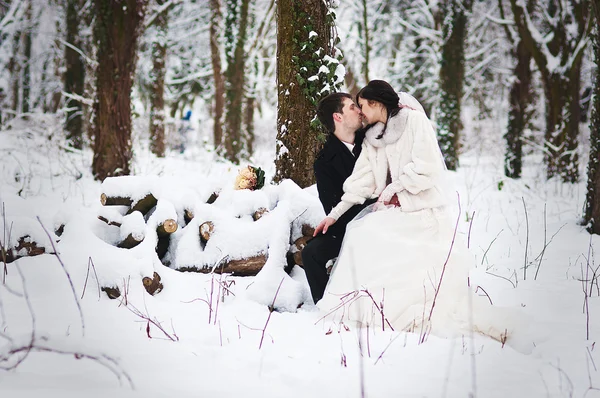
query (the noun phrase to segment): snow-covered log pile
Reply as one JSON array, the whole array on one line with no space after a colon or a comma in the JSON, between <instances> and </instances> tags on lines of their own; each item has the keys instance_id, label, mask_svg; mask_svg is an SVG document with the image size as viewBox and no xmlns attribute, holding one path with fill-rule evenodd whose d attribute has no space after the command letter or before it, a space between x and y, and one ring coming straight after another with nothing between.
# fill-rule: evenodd
<instances>
[{"instance_id":1,"label":"snow-covered log pile","mask_svg":"<svg viewBox=\"0 0 600 398\"><path fill-rule=\"evenodd\" d=\"M154 248L155 254L164 265L176 270L206 273L227 273L236 276L250 276L258 274L265 267L281 269L289 273L295 265L301 265L301 251L313 232L315 226L323 217L322 207L316 196L300 188L291 181L285 181L278 185L268 185L259 190L223 188L216 192L207 191L203 193L187 191L185 199L165 189L160 178L128 176L107 178L102 184L101 204L98 219L103 221L105 230L118 230L118 239L113 244L122 249L132 249L145 242L144 249Z\"/></svg>"},{"instance_id":2,"label":"snow-covered log pile","mask_svg":"<svg viewBox=\"0 0 600 398\"><path fill-rule=\"evenodd\" d=\"M10 263L22 257L35 256L52 252L52 245L42 225L37 219L21 216L9 216L4 213L2 219L0 245L0 262L6 263Z\"/></svg>"}]
</instances>

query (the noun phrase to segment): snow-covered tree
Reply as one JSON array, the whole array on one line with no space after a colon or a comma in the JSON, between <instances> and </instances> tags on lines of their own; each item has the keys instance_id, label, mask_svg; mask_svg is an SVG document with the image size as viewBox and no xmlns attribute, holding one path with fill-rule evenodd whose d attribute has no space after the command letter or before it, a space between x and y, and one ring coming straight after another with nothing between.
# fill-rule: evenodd
<instances>
[{"instance_id":1,"label":"snow-covered tree","mask_svg":"<svg viewBox=\"0 0 600 398\"><path fill-rule=\"evenodd\" d=\"M85 77L85 65L81 48L84 37L81 32L84 21L81 17L84 14L89 13L89 10L84 10L84 5L82 0L67 0L65 5L66 33L64 49L65 68L64 77L64 90L67 95L72 95L65 100L66 114L66 119L65 128L67 131L67 137L73 147L80 149L83 147L84 129L83 121L82 104L78 97L82 97L84 93Z\"/></svg>"},{"instance_id":2,"label":"snow-covered tree","mask_svg":"<svg viewBox=\"0 0 600 398\"><path fill-rule=\"evenodd\" d=\"M546 0L533 3L533 12L529 11L525 4L516 0L510 0L514 21L519 33L520 38L532 56L540 73L544 89L546 121L545 138L545 157L548 178L558 175L566 182L576 182L579 177L578 143L580 112L580 94L581 64L593 24L593 19L590 14L590 2L583 0Z\"/></svg>"},{"instance_id":3,"label":"snow-covered tree","mask_svg":"<svg viewBox=\"0 0 600 398\"><path fill-rule=\"evenodd\" d=\"M103 180L108 176L128 175L130 171L130 162L132 157L131 130L131 92L136 63L137 40L142 26L147 0L94 0L95 12L94 38L97 44L96 101L94 105L94 122L93 126L94 152L92 171L96 179Z\"/></svg>"},{"instance_id":4,"label":"snow-covered tree","mask_svg":"<svg viewBox=\"0 0 600 398\"><path fill-rule=\"evenodd\" d=\"M464 90L465 66L465 47L468 29L468 17L473 4L472 0L461 1L457 0L443 0L441 7L444 18L442 25L443 41L441 55L440 80L440 91L441 95L437 120L438 124L438 139L448 168L455 171L458 166L458 160L460 140L460 134L462 129L461 114L461 107Z\"/></svg>"},{"instance_id":5,"label":"snow-covered tree","mask_svg":"<svg viewBox=\"0 0 600 398\"><path fill-rule=\"evenodd\" d=\"M595 22L595 32L593 36L593 49L596 68L595 80L593 88L593 100L592 113L590 127L590 143L591 145L588 166L588 174L586 204L585 208L584 221L588 226L588 230L592 233L600 235L600 27L600 0L592 0L592 10Z\"/></svg>"}]
</instances>

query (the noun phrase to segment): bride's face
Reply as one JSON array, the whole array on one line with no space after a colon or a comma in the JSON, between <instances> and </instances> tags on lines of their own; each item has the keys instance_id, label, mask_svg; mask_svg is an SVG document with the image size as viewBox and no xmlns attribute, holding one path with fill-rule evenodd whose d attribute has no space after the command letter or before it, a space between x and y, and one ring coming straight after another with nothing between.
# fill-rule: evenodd
<instances>
[{"instance_id":1,"label":"bride's face","mask_svg":"<svg viewBox=\"0 0 600 398\"><path fill-rule=\"evenodd\" d=\"M363 118L366 124L372 124L378 122L385 122L386 120L385 109L382 104L376 101L368 100L363 98L358 98L358 104L363 114Z\"/></svg>"}]
</instances>

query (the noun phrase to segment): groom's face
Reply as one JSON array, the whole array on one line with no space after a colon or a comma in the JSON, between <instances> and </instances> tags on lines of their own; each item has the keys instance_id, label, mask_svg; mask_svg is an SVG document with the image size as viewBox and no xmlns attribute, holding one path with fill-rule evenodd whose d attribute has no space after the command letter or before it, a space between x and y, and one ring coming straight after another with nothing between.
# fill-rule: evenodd
<instances>
[{"instance_id":1,"label":"groom's face","mask_svg":"<svg viewBox=\"0 0 600 398\"><path fill-rule=\"evenodd\" d=\"M342 113L340 115L342 124L347 128L352 130L356 130L362 127L362 113L360 109L352 100L348 98L344 98L343 103Z\"/></svg>"}]
</instances>

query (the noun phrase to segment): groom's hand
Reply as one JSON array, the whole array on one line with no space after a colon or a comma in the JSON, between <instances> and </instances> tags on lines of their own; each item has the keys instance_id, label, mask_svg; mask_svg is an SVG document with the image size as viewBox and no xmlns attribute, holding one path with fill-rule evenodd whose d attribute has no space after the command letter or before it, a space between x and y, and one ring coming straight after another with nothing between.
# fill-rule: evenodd
<instances>
[{"instance_id":1,"label":"groom's hand","mask_svg":"<svg viewBox=\"0 0 600 398\"><path fill-rule=\"evenodd\" d=\"M324 234L327 232L328 228L336 222L336 219L335 219L331 217L325 217L319 224L316 228L313 234L313 237L315 237L320 233L322 232Z\"/></svg>"}]
</instances>

